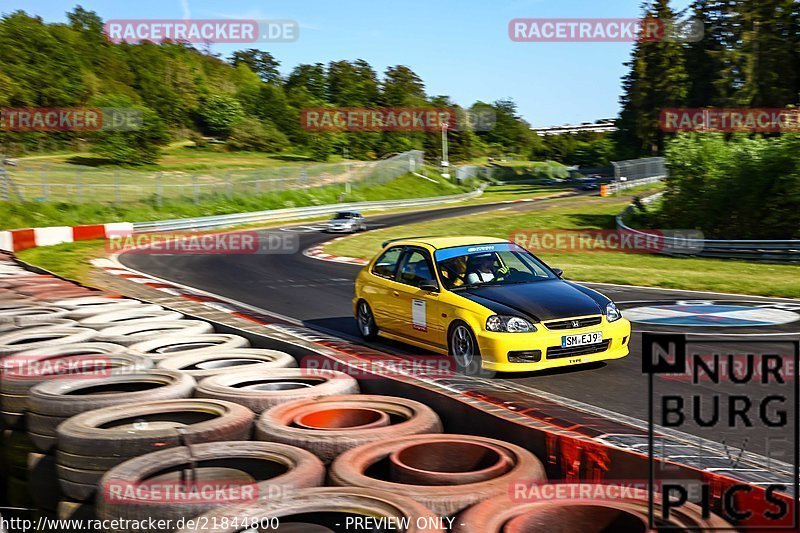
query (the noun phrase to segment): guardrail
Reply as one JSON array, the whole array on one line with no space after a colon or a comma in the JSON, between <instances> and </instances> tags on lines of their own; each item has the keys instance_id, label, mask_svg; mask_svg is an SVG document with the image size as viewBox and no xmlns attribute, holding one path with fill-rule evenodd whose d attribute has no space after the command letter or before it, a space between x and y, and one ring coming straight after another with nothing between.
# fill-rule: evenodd
<instances>
[{"instance_id":1,"label":"guardrail","mask_svg":"<svg viewBox=\"0 0 800 533\"><path fill-rule=\"evenodd\" d=\"M786 262L793 261L800 261L800 240L725 240L678 238L635 229L626 225L623 219L633 211L632 204L616 217L617 228L621 231L643 237L656 244L664 255L687 255L704 257ZM662 195L662 192L643 199L643 203L650 203Z\"/></svg>"},{"instance_id":2,"label":"guardrail","mask_svg":"<svg viewBox=\"0 0 800 533\"><path fill-rule=\"evenodd\" d=\"M668 176L665 175L658 175L649 177L636 179L628 181L617 181L606 184L608 194L614 194L620 191L646 185L660 182Z\"/></svg>"},{"instance_id":3,"label":"guardrail","mask_svg":"<svg viewBox=\"0 0 800 533\"><path fill-rule=\"evenodd\" d=\"M160 231L211 229L263 222L290 220L295 220L335 214L336 212L349 210L368 211L410 207L430 206L458 202L480 196L483 192L482 188L468 193L446 196L411 199L357 202L332 204L299 208L292 208L191 218L134 223L133 228L135 233L142 233Z\"/></svg>"}]
</instances>

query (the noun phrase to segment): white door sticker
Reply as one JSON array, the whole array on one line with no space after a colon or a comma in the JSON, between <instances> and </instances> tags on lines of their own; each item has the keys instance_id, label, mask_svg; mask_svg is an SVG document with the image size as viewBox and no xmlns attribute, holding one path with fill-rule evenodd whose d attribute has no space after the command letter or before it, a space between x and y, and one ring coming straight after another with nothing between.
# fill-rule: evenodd
<instances>
[{"instance_id":1,"label":"white door sticker","mask_svg":"<svg viewBox=\"0 0 800 533\"><path fill-rule=\"evenodd\" d=\"M425 332L427 331L426 311L426 300L414 299L412 301L412 327L417 330Z\"/></svg>"}]
</instances>

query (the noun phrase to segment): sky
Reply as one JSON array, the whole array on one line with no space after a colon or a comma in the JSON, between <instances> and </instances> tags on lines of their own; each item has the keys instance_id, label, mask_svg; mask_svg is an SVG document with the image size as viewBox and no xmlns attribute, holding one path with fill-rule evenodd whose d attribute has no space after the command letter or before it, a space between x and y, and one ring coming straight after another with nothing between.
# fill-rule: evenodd
<instances>
[{"instance_id":1,"label":"sky","mask_svg":"<svg viewBox=\"0 0 800 533\"><path fill-rule=\"evenodd\" d=\"M514 99L521 116L536 127L614 118L618 113L622 79L627 70L623 63L629 59L633 43L514 43L508 36L508 21L517 18L635 18L641 16L641 0L404 0L400 1L372 0L91 0L0 0L0 13L22 9L49 22L64 22L66 13L78 4L97 13L103 19L291 19L299 22L300 37L292 43L214 45L211 49L227 58L236 48L259 48L271 52L281 63L281 73L288 74L296 64L365 59L381 74L389 65L408 65L424 80L428 95L446 94L463 106L505 98ZM690 0L672 0L673 9L684 9Z\"/></svg>"}]
</instances>

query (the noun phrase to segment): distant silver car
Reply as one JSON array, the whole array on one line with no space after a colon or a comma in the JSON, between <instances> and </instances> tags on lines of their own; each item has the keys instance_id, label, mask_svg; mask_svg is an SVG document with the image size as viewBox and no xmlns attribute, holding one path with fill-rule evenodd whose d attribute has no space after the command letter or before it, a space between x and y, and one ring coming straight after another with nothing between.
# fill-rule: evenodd
<instances>
[{"instance_id":1,"label":"distant silver car","mask_svg":"<svg viewBox=\"0 0 800 533\"><path fill-rule=\"evenodd\" d=\"M334 216L328 223L325 229L327 232L346 233L354 233L360 231L365 231L367 228L366 221L361 213L352 211L338 212Z\"/></svg>"}]
</instances>

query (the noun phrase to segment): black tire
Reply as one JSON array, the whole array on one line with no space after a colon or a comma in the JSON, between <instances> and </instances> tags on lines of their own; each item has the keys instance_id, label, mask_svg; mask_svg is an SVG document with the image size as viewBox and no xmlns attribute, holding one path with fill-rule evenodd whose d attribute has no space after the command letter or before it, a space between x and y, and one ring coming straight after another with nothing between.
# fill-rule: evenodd
<instances>
[{"instance_id":1,"label":"black tire","mask_svg":"<svg viewBox=\"0 0 800 533\"><path fill-rule=\"evenodd\" d=\"M448 331L448 352L454 361L456 370L460 374L477 377L488 377L491 373L483 370L483 361L477 340L471 328L464 321L454 321L451 325Z\"/></svg>"},{"instance_id":2,"label":"black tire","mask_svg":"<svg viewBox=\"0 0 800 533\"><path fill-rule=\"evenodd\" d=\"M152 484L152 476L157 474L169 484L174 484L180 472L187 469L189 464L194 460L198 474L198 479L202 482L204 478L203 468L223 468L241 472L244 479L251 478L247 484L253 484L252 495L261 500L279 498L288 491L321 486L325 478L325 468L321 461L308 451L282 444L261 442L219 442L162 450L129 460L113 468L105 474L99 484L99 492L96 505L98 516L106 519L149 520L164 520L174 523L184 517L195 516L232 503L212 500L183 503L179 502L158 502L137 493L128 497L111 497L116 487L137 487L143 482ZM257 503L252 500L239 503ZM242 495L247 495L247 491L242 490Z\"/></svg>"},{"instance_id":3,"label":"black tire","mask_svg":"<svg viewBox=\"0 0 800 533\"><path fill-rule=\"evenodd\" d=\"M374 314L366 301L362 299L358 302L356 314L356 319L359 332L364 339L369 341L377 339L378 334L378 329L374 318Z\"/></svg>"},{"instance_id":4,"label":"black tire","mask_svg":"<svg viewBox=\"0 0 800 533\"><path fill-rule=\"evenodd\" d=\"M38 367L56 370L59 364L81 363L85 361L87 364L82 366L95 377L102 365L106 365L110 373L121 373L152 368L154 362L146 357L125 353L124 347L107 343L80 343L29 352L20 353L7 357L4 362L13 364L15 369L5 373L0 383L0 394L27 396L31 388L39 383L53 379L64 379L64 374L41 372L31 376ZM82 379L81 373L69 374L68 379ZM96 356L97 366L91 368L88 364Z\"/></svg>"},{"instance_id":5,"label":"black tire","mask_svg":"<svg viewBox=\"0 0 800 533\"><path fill-rule=\"evenodd\" d=\"M314 370L295 368L283 368L258 371L243 371L227 374L220 374L204 379L198 384L195 395L199 398L209 398L222 399L238 403L250 409L255 413L260 413L273 406L296 400L359 393L359 387L356 379L342 372L326 370Z\"/></svg>"},{"instance_id":6,"label":"black tire","mask_svg":"<svg viewBox=\"0 0 800 533\"><path fill-rule=\"evenodd\" d=\"M125 461L127 458L95 456L86 456L67 453L56 449L55 454L59 467L65 467L79 470L84 469L92 469L104 472Z\"/></svg>"},{"instance_id":7,"label":"black tire","mask_svg":"<svg viewBox=\"0 0 800 533\"><path fill-rule=\"evenodd\" d=\"M419 402L404 398L374 395L345 395L309 399L278 405L262 413L256 424L256 438L263 441L278 442L303 448L312 452L328 464L346 450L377 440L389 440L407 435L442 432L442 425L439 417L431 408ZM386 426L364 428L332 425L323 429L315 429L298 426L295 421L299 416L317 413L351 411L355 409L368 409L385 413L391 418Z\"/></svg>"},{"instance_id":8,"label":"black tire","mask_svg":"<svg viewBox=\"0 0 800 533\"><path fill-rule=\"evenodd\" d=\"M241 405L227 401L206 399L178 399L108 407L79 414L68 419L57 428L59 449L70 454L91 457L95 456L128 458L151 452L156 446L160 449L181 445L185 442L194 443L250 439L254 417L253 412ZM90 462L85 468L91 468Z\"/></svg>"},{"instance_id":9,"label":"black tire","mask_svg":"<svg viewBox=\"0 0 800 533\"><path fill-rule=\"evenodd\" d=\"M85 379L51 380L40 383L30 389L27 405L30 412L51 417L67 418L88 411L116 405L131 404L147 401L178 399L191 397L196 385L194 378L183 373L158 369L109 375L101 379L91 378Z\"/></svg>"},{"instance_id":10,"label":"black tire","mask_svg":"<svg viewBox=\"0 0 800 533\"><path fill-rule=\"evenodd\" d=\"M97 489L97 485L88 485L76 483L60 478L59 479L59 485L62 492L71 499L81 502L91 500L95 495Z\"/></svg>"},{"instance_id":11,"label":"black tire","mask_svg":"<svg viewBox=\"0 0 800 533\"><path fill-rule=\"evenodd\" d=\"M51 435L42 435L29 430L28 431L28 435L37 451L45 453L51 453L56 448L57 438Z\"/></svg>"}]
</instances>

